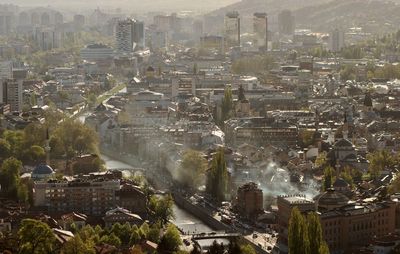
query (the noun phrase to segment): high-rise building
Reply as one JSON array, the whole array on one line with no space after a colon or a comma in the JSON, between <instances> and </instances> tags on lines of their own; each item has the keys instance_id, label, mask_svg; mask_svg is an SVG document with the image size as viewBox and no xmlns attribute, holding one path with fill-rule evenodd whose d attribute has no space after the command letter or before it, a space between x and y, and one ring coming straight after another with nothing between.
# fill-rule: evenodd
<instances>
[{"instance_id":1,"label":"high-rise building","mask_svg":"<svg viewBox=\"0 0 400 254\"><path fill-rule=\"evenodd\" d=\"M133 19L127 19L125 20L121 20L117 22L116 29L116 43L117 51L121 53L126 53L131 52L136 49L145 47L145 32L144 23L137 21Z\"/></svg>"},{"instance_id":2,"label":"high-rise building","mask_svg":"<svg viewBox=\"0 0 400 254\"><path fill-rule=\"evenodd\" d=\"M3 101L4 102L10 105L10 110L13 111L20 111L22 110L23 102L23 80L9 79L7 79L2 83Z\"/></svg>"},{"instance_id":3,"label":"high-rise building","mask_svg":"<svg viewBox=\"0 0 400 254\"><path fill-rule=\"evenodd\" d=\"M63 15L59 12L55 12L54 17L54 22L56 25L63 24L64 19Z\"/></svg>"},{"instance_id":4,"label":"high-rise building","mask_svg":"<svg viewBox=\"0 0 400 254\"><path fill-rule=\"evenodd\" d=\"M204 30L203 21L201 20L195 20L193 23L193 36L196 41L200 41L200 39L203 35L204 34Z\"/></svg>"},{"instance_id":5,"label":"high-rise building","mask_svg":"<svg viewBox=\"0 0 400 254\"><path fill-rule=\"evenodd\" d=\"M341 51L344 46L344 32L342 31L337 28L332 31L331 31L329 39L329 50L333 52L337 52Z\"/></svg>"},{"instance_id":6,"label":"high-rise building","mask_svg":"<svg viewBox=\"0 0 400 254\"><path fill-rule=\"evenodd\" d=\"M78 28L82 28L85 24L85 16L80 14L76 14L78 15L74 15L73 20L74 26L76 26Z\"/></svg>"},{"instance_id":7,"label":"high-rise building","mask_svg":"<svg viewBox=\"0 0 400 254\"><path fill-rule=\"evenodd\" d=\"M141 49L145 48L145 29L144 22L139 21L135 21L134 23L134 27L133 40L136 44L139 49Z\"/></svg>"},{"instance_id":8,"label":"high-rise building","mask_svg":"<svg viewBox=\"0 0 400 254\"><path fill-rule=\"evenodd\" d=\"M239 13L235 11L236 12L230 12L226 14L224 22L224 35L227 47L233 47L240 46L240 18Z\"/></svg>"},{"instance_id":9,"label":"high-rise building","mask_svg":"<svg viewBox=\"0 0 400 254\"><path fill-rule=\"evenodd\" d=\"M13 14L8 12L3 12L5 13L0 13L0 35L8 35L12 31L14 15Z\"/></svg>"},{"instance_id":10,"label":"high-rise building","mask_svg":"<svg viewBox=\"0 0 400 254\"><path fill-rule=\"evenodd\" d=\"M295 18L290 10L284 10L278 14L278 20L279 30L280 34L292 35L294 33L295 27Z\"/></svg>"},{"instance_id":11,"label":"high-rise building","mask_svg":"<svg viewBox=\"0 0 400 254\"><path fill-rule=\"evenodd\" d=\"M255 36L255 45L258 47L267 49L268 45L268 18L266 13L254 13L253 20L253 28Z\"/></svg>"},{"instance_id":12,"label":"high-rise building","mask_svg":"<svg viewBox=\"0 0 400 254\"><path fill-rule=\"evenodd\" d=\"M29 24L30 23L29 18L29 16L27 12L21 12L19 15L18 19L18 23L20 26L24 26Z\"/></svg>"},{"instance_id":13,"label":"high-rise building","mask_svg":"<svg viewBox=\"0 0 400 254\"><path fill-rule=\"evenodd\" d=\"M45 26L49 26L50 24L50 16L47 12L43 12L45 13L42 13L40 20L41 20L41 25Z\"/></svg>"}]
</instances>

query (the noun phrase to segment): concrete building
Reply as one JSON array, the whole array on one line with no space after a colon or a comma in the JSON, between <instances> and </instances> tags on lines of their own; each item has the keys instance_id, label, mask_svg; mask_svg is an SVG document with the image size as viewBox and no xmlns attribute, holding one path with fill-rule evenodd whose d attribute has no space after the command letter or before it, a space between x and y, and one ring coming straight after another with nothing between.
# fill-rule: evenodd
<instances>
[{"instance_id":1,"label":"concrete building","mask_svg":"<svg viewBox=\"0 0 400 254\"><path fill-rule=\"evenodd\" d=\"M130 212L129 210L123 208L117 207L117 208L107 211L105 216L103 218L106 227L111 228L114 224L118 223L123 224L127 222L132 225L136 225L139 226L143 223L143 219L139 216Z\"/></svg>"},{"instance_id":2,"label":"concrete building","mask_svg":"<svg viewBox=\"0 0 400 254\"><path fill-rule=\"evenodd\" d=\"M257 47L267 49L268 47L268 18L266 13L254 13L253 18L253 31L255 35L255 40L254 42Z\"/></svg>"},{"instance_id":3,"label":"concrete building","mask_svg":"<svg viewBox=\"0 0 400 254\"><path fill-rule=\"evenodd\" d=\"M344 33L343 31L337 28L330 32L329 41L329 50L333 52L340 52L344 46L345 42L345 38Z\"/></svg>"},{"instance_id":4,"label":"concrete building","mask_svg":"<svg viewBox=\"0 0 400 254\"><path fill-rule=\"evenodd\" d=\"M0 15L0 35L7 35L11 33L13 29L14 21L14 14L10 12L1 12Z\"/></svg>"},{"instance_id":5,"label":"concrete building","mask_svg":"<svg viewBox=\"0 0 400 254\"><path fill-rule=\"evenodd\" d=\"M277 123L270 119L261 117L250 117L248 118L231 119L225 122L225 131L227 142L234 146L238 146L242 144L251 142L251 144L262 146L270 145L283 146L294 146L297 144L298 136L298 127L284 123Z\"/></svg>"},{"instance_id":6,"label":"concrete building","mask_svg":"<svg viewBox=\"0 0 400 254\"><path fill-rule=\"evenodd\" d=\"M120 20L117 22L115 34L116 38L116 43L117 51L121 53L127 53L132 52L136 49L145 48L145 32L144 23L133 19L127 19L125 20Z\"/></svg>"},{"instance_id":7,"label":"concrete building","mask_svg":"<svg viewBox=\"0 0 400 254\"><path fill-rule=\"evenodd\" d=\"M94 61L112 59L114 56L114 50L108 46L107 45L99 44L91 44L84 47L86 48L81 49L80 54L82 59L90 61Z\"/></svg>"},{"instance_id":8,"label":"concrete building","mask_svg":"<svg viewBox=\"0 0 400 254\"><path fill-rule=\"evenodd\" d=\"M78 179L70 181L66 181L50 180L46 182L34 182L34 192L33 196L34 202L34 206L47 208L48 212L77 212L89 215L103 215L108 211L116 206L117 202L115 193L120 189L120 180L107 180L99 178L91 180L87 179Z\"/></svg>"},{"instance_id":9,"label":"concrete building","mask_svg":"<svg viewBox=\"0 0 400 254\"><path fill-rule=\"evenodd\" d=\"M10 79L6 79L6 80L2 82L2 94L3 102L9 104L10 106L10 110L13 111L20 111L22 110L23 102L23 80Z\"/></svg>"},{"instance_id":10,"label":"concrete building","mask_svg":"<svg viewBox=\"0 0 400 254\"><path fill-rule=\"evenodd\" d=\"M238 12L230 12L225 15L224 26L224 32L225 42L228 48L229 47L236 47L240 46L240 32L241 34L240 25L240 17Z\"/></svg>"},{"instance_id":11,"label":"concrete building","mask_svg":"<svg viewBox=\"0 0 400 254\"><path fill-rule=\"evenodd\" d=\"M252 182L243 185L238 188L237 195L237 208L239 213L243 216L250 219L255 219L259 214L263 213L263 194L262 190L258 187L256 183Z\"/></svg>"},{"instance_id":12,"label":"concrete building","mask_svg":"<svg viewBox=\"0 0 400 254\"><path fill-rule=\"evenodd\" d=\"M295 30L295 18L290 10L284 10L279 13L278 18L279 33L285 35L293 35Z\"/></svg>"}]
</instances>

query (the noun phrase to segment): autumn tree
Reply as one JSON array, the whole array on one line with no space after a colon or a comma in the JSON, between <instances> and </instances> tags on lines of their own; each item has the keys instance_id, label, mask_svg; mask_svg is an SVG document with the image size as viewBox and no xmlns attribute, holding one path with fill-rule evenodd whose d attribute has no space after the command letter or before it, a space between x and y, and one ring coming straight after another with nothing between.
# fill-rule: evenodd
<instances>
[{"instance_id":1,"label":"autumn tree","mask_svg":"<svg viewBox=\"0 0 400 254\"><path fill-rule=\"evenodd\" d=\"M324 180L323 189L326 190L330 188L332 188L333 182L334 184L336 172L335 169L329 166L325 168L324 173Z\"/></svg>"}]
</instances>

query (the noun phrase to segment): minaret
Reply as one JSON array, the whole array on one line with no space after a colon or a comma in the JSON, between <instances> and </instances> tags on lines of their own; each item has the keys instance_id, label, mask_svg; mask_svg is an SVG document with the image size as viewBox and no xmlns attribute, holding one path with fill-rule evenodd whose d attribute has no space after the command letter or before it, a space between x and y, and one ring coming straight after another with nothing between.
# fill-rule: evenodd
<instances>
[{"instance_id":1,"label":"minaret","mask_svg":"<svg viewBox=\"0 0 400 254\"><path fill-rule=\"evenodd\" d=\"M349 129L347 118L347 112L345 112L344 115L344 123L342 132L343 138L344 139L348 139Z\"/></svg>"},{"instance_id":2,"label":"minaret","mask_svg":"<svg viewBox=\"0 0 400 254\"><path fill-rule=\"evenodd\" d=\"M47 128L46 133L46 140L45 145L44 149L45 147L46 157L46 165L50 165L50 152L51 148L49 142L49 128Z\"/></svg>"}]
</instances>

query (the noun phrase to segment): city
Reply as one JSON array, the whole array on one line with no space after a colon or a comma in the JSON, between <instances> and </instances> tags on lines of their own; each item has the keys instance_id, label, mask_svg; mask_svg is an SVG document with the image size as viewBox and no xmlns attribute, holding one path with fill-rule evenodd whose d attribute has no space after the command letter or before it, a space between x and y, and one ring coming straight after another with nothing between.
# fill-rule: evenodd
<instances>
[{"instance_id":1,"label":"city","mask_svg":"<svg viewBox=\"0 0 400 254\"><path fill-rule=\"evenodd\" d=\"M0 6L0 253L125 254L141 253L212 254L400 254L400 45L400 0L284 0L236 0L210 1L156 0L151 2L132 0L72 2L39 0L1 1Z\"/></svg>"}]
</instances>

